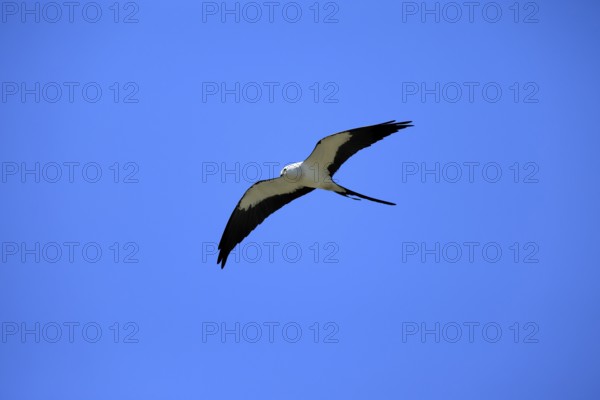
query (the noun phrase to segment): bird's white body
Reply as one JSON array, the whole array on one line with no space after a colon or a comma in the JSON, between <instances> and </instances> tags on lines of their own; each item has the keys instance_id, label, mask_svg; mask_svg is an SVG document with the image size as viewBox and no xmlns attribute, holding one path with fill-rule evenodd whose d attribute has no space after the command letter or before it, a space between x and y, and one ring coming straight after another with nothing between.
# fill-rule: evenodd
<instances>
[{"instance_id":1,"label":"bird's white body","mask_svg":"<svg viewBox=\"0 0 600 400\"><path fill-rule=\"evenodd\" d=\"M304 161L290 164L282 169L280 176L285 178L290 183L298 183L306 187L335 191L344 190L334 182L328 168L334 161L337 150L345 143L349 141L351 137L350 132L342 132L324 139L320 141L308 158Z\"/></svg>"},{"instance_id":2,"label":"bird's white body","mask_svg":"<svg viewBox=\"0 0 600 400\"><path fill-rule=\"evenodd\" d=\"M334 190L338 185L335 184L326 168L316 162L308 162L304 161L290 164L284 167L279 176L289 183L294 184L298 184L302 186L327 190Z\"/></svg>"},{"instance_id":3,"label":"bird's white body","mask_svg":"<svg viewBox=\"0 0 600 400\"><path fill-rule=\"evenodd\" d=\"M327 164L305 160L307 161L293 163L284 167L280 173L280 177L266 184L254 186L253 190L248 193L241 200L239 205L241 209L245 210L256 205L265 198L284 193L292 192L301 187L334 191L338 190L343 191L343 189L333 181L327 169L322 167Z\"/></svg>"}]
</instances>

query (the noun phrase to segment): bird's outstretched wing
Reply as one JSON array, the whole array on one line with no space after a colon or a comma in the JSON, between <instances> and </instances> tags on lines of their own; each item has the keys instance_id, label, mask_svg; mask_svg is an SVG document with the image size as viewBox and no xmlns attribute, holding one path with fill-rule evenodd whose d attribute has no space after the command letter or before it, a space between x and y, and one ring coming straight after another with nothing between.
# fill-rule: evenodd
<instances>
[{"instance_id":1,"label":"bird's outstretched wing","mask_svg":"<svg viewBox=\"0 0 600 400\"><path fill-rule=\"evenodd\" d=\"M268 180L258 181L248 189L239 201L229 219L224 231L218 247L220 251L218 257L217 264L221 263L221 268L224 268L228 257L232 249L246 237L271 214L293 200L302 196L310 192L315 189L297 184L284 176Z\"/></svg>"},{"instance_id":2,"label":"bird's outstretched wing","mask_svg":"<svg viewBox=\"0 0 600 400\"><path fill-rule=\"evenodd\" d=\"M346 160L362 149L368 147L374 143L400 130L411 126L412 121L397 122L392 121L382 123L353 129L333 134L324 138L319 141L305 162L310 165L315 165L328 171L332 177L335 173Z\"/></svg>"}]
</instances>

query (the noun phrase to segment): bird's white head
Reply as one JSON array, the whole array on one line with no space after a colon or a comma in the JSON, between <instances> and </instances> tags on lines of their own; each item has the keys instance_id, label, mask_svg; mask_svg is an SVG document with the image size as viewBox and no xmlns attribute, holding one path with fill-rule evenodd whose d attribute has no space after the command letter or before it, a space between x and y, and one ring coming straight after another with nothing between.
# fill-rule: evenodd
<instances>
[{"instance_id":1,"label":"bird's white head","mask_svg":"<svg viewBox=\"0 0 600 400\"><path fill-rule=\"evenodd\" d=\"M302 162L297 162L285 166L281 171L280 173L280 177L284 177L285 176L294 179L298 179L301 175L301 168Z\"/></svg>"}]
</instances>

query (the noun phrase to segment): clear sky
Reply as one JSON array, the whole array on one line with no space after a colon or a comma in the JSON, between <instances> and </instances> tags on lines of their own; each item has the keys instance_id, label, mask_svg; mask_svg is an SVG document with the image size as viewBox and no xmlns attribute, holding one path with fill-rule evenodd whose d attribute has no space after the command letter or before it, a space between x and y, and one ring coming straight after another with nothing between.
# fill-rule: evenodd
<instances>
[{"instance_id":1,"label":"clear sky","mask_svg":"<svg viewBox=\"0 0 600 400\"><path fill-rule=\"evenodd\" d=\"M597 119L598 111L598 2L480 2L310 2L1 2L0 24L0 398L4 399L393 398L505 399L598 398L598 262L594 254L598 239ZM285 164L305 159L319 139L334 132L390 120L414 120L414 125L351 157L334 178L356 192L398 203L393 207L316 191L284 207L255 230L230 257L224 271L216 263L216 246L235 203L254 181L276 176Z\"/></svg>"}]
</instances>

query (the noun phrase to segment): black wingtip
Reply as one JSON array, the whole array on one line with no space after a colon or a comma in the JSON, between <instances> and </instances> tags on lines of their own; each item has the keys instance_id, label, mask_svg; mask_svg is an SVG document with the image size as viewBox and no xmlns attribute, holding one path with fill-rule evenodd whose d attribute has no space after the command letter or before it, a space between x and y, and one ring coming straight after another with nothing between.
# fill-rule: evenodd
<instances>
[{"instance_id":1,"label":"black wingtip","mask_svg":"<svg viewBox=\"0 0 600 400\"><path fill-rule=\"evenodd\" d=\"M413 121L408 121L396 122L396 120L391 120L379 124L373 125L376 126L384 126L391 127L396 130L393 132L396 132L402 129L410 127L413 127Z\"/></svg>"},{"instance_id":2,"label":"black wingtip","mask_svg":"<svg viewBox=\"0 0 600 400\"><path fill-rule=\"evenodd\" d=\"M401 128L399 129L415 126L411 123L413 123L413 121L409 121L397 122L394 121L393 123L395 126Z\"/></svg>"},{"instance_id":3,"label":"black wingtip","mask_svg":"<svg viewBox=\"0 0 600 400\"><path fill-rule=\"evenodd\" d=\"M225 266L226 262L226 257L223 257L223 254L220 252L217 259L217 264L221 264L221 268L222 270Z\"/></svg>"}]
</instances>

